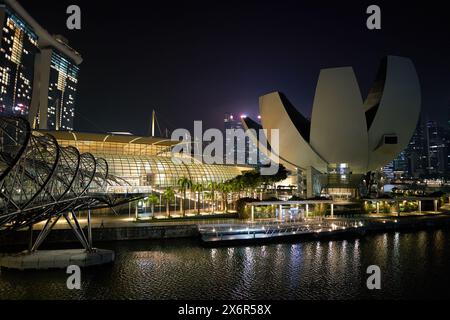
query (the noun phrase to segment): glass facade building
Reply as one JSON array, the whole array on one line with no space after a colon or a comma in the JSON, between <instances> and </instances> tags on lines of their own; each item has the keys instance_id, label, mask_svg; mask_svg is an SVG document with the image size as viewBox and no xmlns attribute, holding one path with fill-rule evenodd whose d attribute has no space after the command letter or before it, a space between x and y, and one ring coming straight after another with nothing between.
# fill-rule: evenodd
<instances>
[{"instance_id":1,"label":"glass facade building","mask_svg":"<svg viewBox=\"0 0 450 320\"><path fill-rule=\"evenodd\" d=\"M56 138L60 146L64 147L71 146L75 147L82 153L90 153L107 161L110 173L119 178L123 179L133 187L151 187L155 189L165 189L169 187L178 188L178 179L186 177L196 184L201 184L205 186L212 182L221 183L240 175L242 171L249 170L249 167L243 167L228 165L207 165L192 159L189 163L181 161L177 163L172 159L171 149L178 142L160 138L148 137L140 137L129 135L100 134L59 131L40 131L50 134ZM175 155L181 160L181 156Z\"/></svg>"},{"instance_id":2,"label":"glass facade building","mask_svg":"<svg viewBox=\"0 0 450 320\"><path fill-rule=\"evenodd\" d=\"M396 177L402 176L408 178L448 178L450 175L450 157L449 153L450 139L450 132L447 128L442 126L437 121L424 121L420 120L408 146L391 164Z\"/></svg>"},{"instance_id":3,"label":"glass facade building","mask_svg":"<svg viewBox=\"0 0 450 320\"><path fill-rule=\"evenodd\" d=\"M225 159L234 159L235 163L240 159L244 159L245 163L249 163L251 159L249 159L249 147L250 142L248 138L246 138L242 141L243 137L237 137L235 138L230 135L224 134L225 138L224 153ZM235 130L244 131L244 128L241 122L232 115L228 113L225 113L224 122L224 127L225 133L231 130ZM227 146L233 146L233 149L227 148Z\"/></svg>"},{"instance_id":4,"label":"glass facade building","mask_svg":"<svg viewBox=\"0 0 450 320\"><path fill-rule=\"evenodd\" d=\"M170 187L177 188L179 179L185 177L189 179L196 184L201 184L205 186L212 182L220 183L225 182L239 175L241 172L236 166L216 165L208 165L199 163L181 164L175 164L170 157L146 156L123 156L98 154L108 162L109 172L114 175L125 180L132 186L150 186L156 189L164 189Z\"/></svg>"},{"instance_id":5,"label":"glass facade building","mask_svg":"<svg viewBox=\"0 0 450 320\"><path fill-rule=\"evenodd\" d=\"M43 28L14 0L0 0L0 114L6 114L26 117L34 128L56 130L73 130L79 69L82 60L81 55L70 47L66 39L58 35L52 36Z\"/></svg>"},{"instance_id":6,"label":"glass facade building","mask_svg":"<svg viewBox=\"0 0 450 320\"><path fill-rule=\"evenodd\" d=\"M1 27L0 34L0 113L11 115L27 116L31 105L34 71L35 56L38 49L38 38L30 26L20 17L13 12L9 7L4 4L0 4L0 23Z\"/></svg>"},{"instance_id":7,"label":"glass facade building","mask_svg":"<svg viewBox=\"0 0 450 320\"><path fill-rule=\"evenodd\" d=\"M428 155L428 171L429 175L436 177L442 177L446 175L448 171L448 142L445 134L442 127L438 125L436 121L428 121L426 124L426 132Z\"/></svg>"},{"instance_id":8,"label":"glass facade building","mask_svg":"<svg viewBox=\"0 0 450 320\"><path fill-rule=\"evenodd\" d=\"M224 135L225 139L224 144L224 161L226 164L226 159L234 159L234 163L250 165L258 165L271 163L270 162L269 158L264 154L258 150L258 148L251 140L248 136L243 137L238 134L235 136L226 133L227 131L233 130L246 132L240 118L245 118L245 115L238 118L229 113L225 113L224 120ZM242 159L244 163L239 163ZM233 146L232 150L229 146Z\"/></svg>"},{"instance_id":9,"label":"glass facade building","mask_svg":"<svg viewBox=\"0 0 450 320\"><path fill-rule=\"evenodd\" d=\"M53 51L51 57L51 62L49 82L48 101L48 116L47 125L48 129L57 130L73 130L74 128L75 102L77 90L79 67L72 61L57 51Z\"/></svg>"}]
</instances>

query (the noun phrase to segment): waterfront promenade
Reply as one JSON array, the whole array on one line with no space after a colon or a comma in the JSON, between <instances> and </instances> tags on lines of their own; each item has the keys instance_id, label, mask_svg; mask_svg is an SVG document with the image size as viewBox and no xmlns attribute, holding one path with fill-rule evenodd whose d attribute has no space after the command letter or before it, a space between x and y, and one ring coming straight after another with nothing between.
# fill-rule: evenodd
<instances>
[{"instance_id":1,"label":"waterfront promenade","mask_svg":"<svg viewBox=\"0 0 450 320\"><path fill-rule=\"evenodd\" d=\"M252 224L251 220L244 220L230 217L236 212L231 212L227 214L219 212L214 214L202 212L200 216L189 212L184 218L181 212L175 212L170 219L160 216L153 219L145 219L137 221L135 215L107 215L97 216L94 214L91 219L92 229L113 228L144 227L148 227L152 226L156 227L173 226L179 225L184 226L188 225L193 226L231 224ZM353 220L357 219L361 220L374 219L401 219L417 217L429 217L450 213L450 204L446 204L437 211L428 211L401 213L400 216L396 213L380 213L336 215L333 219L329 216L321 218L324 219L338 221L348 219ZM61 229L70 229L69 225L62 219L55 225L54 230ZM256 219L254 223L279 223L282 221L275 219ZM78 219L82 226L87 226L87 220L86 215L80 214ZM34 230L40 230L45 226L45 221L34 225ZM290 222L296 223L299 221L295 220L284 220L285 223Z\"/></svg>"}]
</instances>

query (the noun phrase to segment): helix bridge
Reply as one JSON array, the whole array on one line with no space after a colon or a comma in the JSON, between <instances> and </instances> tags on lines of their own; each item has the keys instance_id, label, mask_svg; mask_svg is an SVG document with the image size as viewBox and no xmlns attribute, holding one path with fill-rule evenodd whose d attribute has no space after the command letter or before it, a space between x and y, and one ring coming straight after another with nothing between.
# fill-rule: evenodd
<instances>
[{"instance_id":1,"label":"helix bridge","mask_svg":"<svg viewBox=\"0 0 450 320\"><path fill-rule=\"evenodd\" d=\"M109 173L107 160L96 157L89 153L81 153L74 147L61 147L52 135L33 131L28 121L19 117L0 117L0 229L2 233L28 228L32 231L34 225L40 222L45 224L31 249L36 250L61 217L65 219L87 251L92 249L92 240L90 224L91 210L118 206L138 199L140 195L118 194L106 192L108 187L127 186L127 182ZM89 227L87 238L77 218L79 211L87 211Z\"/></svg>"}]
</instances>

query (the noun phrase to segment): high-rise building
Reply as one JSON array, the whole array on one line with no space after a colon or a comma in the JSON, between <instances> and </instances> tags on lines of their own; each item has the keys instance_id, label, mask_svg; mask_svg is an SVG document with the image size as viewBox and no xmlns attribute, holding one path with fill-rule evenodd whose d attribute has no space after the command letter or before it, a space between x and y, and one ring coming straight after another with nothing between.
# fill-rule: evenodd
<instances>
[{"instance_id":1,"label":"high-rise building","mask_svg":"<svg viewBox=\"0 0 450 320\"><path fill-rule=\"evenodd\" d=\"M393 179L394 177L394 163L392 162L383 167L382 170L383 174L386 179Z\"/></svg>"},{"instance_id":2,"label":"high-rise building","mask_svg":"<svg viewBox=\"0 0 450 320\"><path fill-rule=\"evenodd\" d=\"M239 118L237 118L233 115L229 113L225 113L224 120L225 138L224 155L225 159L234 159L235 162L239 161L239 159L244 160L244 164L249 163L249 150L250 142L248 138L241 135L236 135L236 137L229 134L231 130L244 132L245 130Z\"/></svg>"},{"instance_id":3,"label":"high-rise building","mask_svg":"<svg viewBox=\"0 0 450 320\"><path fill-rule=\"evenodd\" d=\"M77 91L79 68L76 62L66 54L54 47L43 44L40 51L37 56L37 61L36 65L39 70L38 74L41 78L35 78L35 83L39 83L41 86L39 99L33 100L33 110L38 110L36 125L42 129L65 130L74 130L73 126L75 110L75 102ZM54 39L60 44L71 50L66 39L60 36L55 36Z\"/></svg>"},{"instance_id":4,"label":"high-rise building","mask_svg":"<svg viewBox=\"0 0 450 320\"><path fill-rule=\"evenodd\" d=\"M38 37L30 25L12 9L6 5L0 3L0 73L0 113L12 115L27 116L31 106L34 72L34 62L35 56L38 50Z\"/></svg>"},{"instance_id":5,"label":"high-rise building","mask_svg":"<svg viewBox=\"0 0 450 320\"><path fill-rule=\"evenodd\" d=\"M428 121L424 122L420 121L407 148L390 164L396 176L403 176L415 178L448 178L450 175L450 155L449 151L450 143L450 130L440 125L435 121Z\"/></svg>"},{"instance_id":6,"label":"high-rise building","mask_svg":"<svg viewBox=\"0 0 450 320\"><path fill-rule=\"evenodd\" d=\"M406 149L402 152L388 165L384 168L385 176L388 177L400 177L417 178L426 177L428 174L428 153L426 131L424 128L424 124L420 118L415 131Z\"/></svg>"},{"instance_id":7,"label":"high-rise building","mask_svg":"<svg viewBox=\"0 0 450 320\"><path fill-rule=\"evenodd\" d=\"M427 145L427 141L424 128L424 124L421 119L418 124L415 132L405 152L409 160L409 173L411 177L419 178L423 177L427 174L428 152Z\"/></svg>"},{"instance_id":8,"label":"high-rise building","mask_svg":"<svg viewBox=\"0 0 450 320\"><path fill-rule=\"evenodd\" d=\"M444 132L442 127L439 126L436 121L428 121L426 124L426 136L427 140L428 162L428 174L435 177L440 177L445 176L448 172L448 141L446 141Z\"/></svg>"},{"instance_id":9,"label":"high-rise building","mask_svg":"<svg viewBox=\"0 0 450 320\"><path fill-rule=\"evenodd\" d=\"M0 31L0 113L25 116L35 129L73 130L79 69L82 59L79 53L69 47L67 40L61 36L52 36L31 17L16 0L0 0L0 23L2 27Z\"/></svg>"},{"instance_id":10,"label":"high-rise building","mask_svg":"<svg viewBox=\"0 0 450 320\"><path fill-rule=\"evenodd\" d=\"M224 155L225 159L234 159L235 163L239 158L244 160L242 164L253 165L265 165L271 162L268 157L258 150L257 146L251 141L250 137L246 136L244 137L236 134L236 137L226 134L227 130L238 130L245 133L245 129L241 119L247 117L244 115L237 117L229 113L225 113L224 120L225 138ZM228 146L233 146L234 148L227 147Z\"/></svg>"},{"instance_id":11,"label":"high-rise building","mask_svg":"<svg viewBox=\"0 0 450 320\"><path fill-rule=\"evenodd\" d=\"M398 177L409 176L410 169L409 165L409 161L405 151L404 151L400 153L400 154L393 162L393 170L394 176Z\"/></svg>"}]
</instances>

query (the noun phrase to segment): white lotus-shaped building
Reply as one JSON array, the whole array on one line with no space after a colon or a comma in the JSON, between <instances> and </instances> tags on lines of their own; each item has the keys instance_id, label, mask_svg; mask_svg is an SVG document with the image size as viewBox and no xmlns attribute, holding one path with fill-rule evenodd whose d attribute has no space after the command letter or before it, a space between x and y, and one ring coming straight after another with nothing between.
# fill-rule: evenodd
<instances>
[{"instance_id":1,"label":"white lotus-shaped building","mask_svg":"<svg viewBox=\"0 0 450 320\"><path fill-rule=\"evenodd\" d=\"M329 68L321 70L319 77L312 109L312 117L310 121L297 111L282 93L274 92L260 97L261 126L269 131L273 129L279 129L279 158L281 163L290 169L303 169L312 168L322 173L328 173L330 167L345 166L352 174L364 174L382 167L391 161L406 148L415 130L419 118L421 102L420 84L414 65L410 59L396 56L389 56L383 59L375 82L366 99L363 99L355 74L352 67ZM247 128L257 129L258 125L250 119L242 119ZM261 145L260 149L263 153L267 149Z\"/></svg>"}]
</instances>

